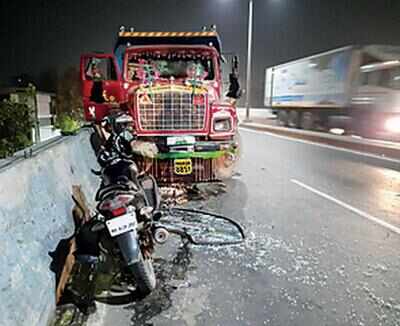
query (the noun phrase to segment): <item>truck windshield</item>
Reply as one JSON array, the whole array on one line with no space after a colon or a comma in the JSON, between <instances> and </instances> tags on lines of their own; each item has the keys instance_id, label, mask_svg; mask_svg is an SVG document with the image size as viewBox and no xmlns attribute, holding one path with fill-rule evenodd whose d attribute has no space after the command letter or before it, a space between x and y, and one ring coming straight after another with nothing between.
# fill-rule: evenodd
<instances>
[{"instance_id":1,"label":"truck windshield","mask_svg":"<svg viewBox=\"0 0 400 326\"><path fill-rule=\"evenodd\" d=\"M393 89L400 89L400 67L395 67L397 68L390 69L390 73L388 83L389 87Z\"/></svg>"},{"instance_id":2,"label":"truck windshield","mask_svg":"<svg viewBox=\"0 0 400 326\"><path fill-rule=\"evenodd\" d=\"M400 67L395 67L387 69L380 70L376 70L367 72L363 72L361 77L362 79L362 85L377 86L385 88L397 89L396 90L400 89Z\"/></svg>"},{"instance_id":3,"label":"truck windshield","mask_svg":"<svg viewBox=\"0 0 400 326\"><path fill-rule=\"evenodd\" d=\"M214 69L212 57L208 57L196 58L192 56L181 57L172 57L175 55L169 55L167 56L162 56L155 58L147 58L139 57L131 58L128 63L128 80L141 80L149 77L162 78L168 79L172 77L179 79L189 79L212 80L214 79Z\"/></svg>"}]
</instances>

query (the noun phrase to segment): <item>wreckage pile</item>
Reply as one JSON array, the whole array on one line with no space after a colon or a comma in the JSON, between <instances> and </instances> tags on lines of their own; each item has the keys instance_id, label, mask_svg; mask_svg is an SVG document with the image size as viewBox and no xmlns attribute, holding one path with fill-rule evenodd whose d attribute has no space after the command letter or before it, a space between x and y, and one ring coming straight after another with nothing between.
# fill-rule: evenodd
<instances>
[{"instance_id":1,"label":"wreckage pile","mask_svg":"<svg viewBox=\"0 0 400 326\"><path fill-rule=\"evenodd\" d=\"M216 196L221 193L226 193L226 185L223 183L215 183L213 184L208 184L204 185L200 184L191 185L179 184L175 184L165 187L160 187L160 191L161 195L163 208L171 208L175 206L180 206L185 204L190 201L203 201L207 199L212 196Z\"/></svg>"}]
</instances>

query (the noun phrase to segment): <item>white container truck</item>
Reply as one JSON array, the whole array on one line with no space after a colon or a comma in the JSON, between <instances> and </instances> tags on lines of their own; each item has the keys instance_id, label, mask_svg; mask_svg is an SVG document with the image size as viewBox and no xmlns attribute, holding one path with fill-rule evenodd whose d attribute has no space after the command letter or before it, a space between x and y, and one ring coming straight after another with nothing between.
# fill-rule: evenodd
<instances>
[{"instance_id":1,"label":"white container truck","mask_svg":"<svg viewBox=\"0 0 400 326\"><path fill-rule=\"evenodd\" d=\"M400 46L370 45L366 46L348 46L297 60L266 69L264 105L271 108L277 113L279 124L286 126L311 130L316 128L321 129L339 128L368 137L372 137L390 140L400 140Z\"/></svg>"}]
</instances>

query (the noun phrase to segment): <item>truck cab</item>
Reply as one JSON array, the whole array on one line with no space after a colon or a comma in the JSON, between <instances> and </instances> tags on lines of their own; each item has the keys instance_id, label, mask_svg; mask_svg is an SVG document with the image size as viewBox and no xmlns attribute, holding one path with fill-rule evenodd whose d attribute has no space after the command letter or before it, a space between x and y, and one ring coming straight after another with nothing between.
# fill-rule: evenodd
<instances>
[{"instance_id":1,"label":"truck cab","mask_svg":"<svg viewBox=\"0 0 400 326\"><path fill-rule=\"evenodd\" d=\"M388 60L370 63L361 66L358 77L355 81L355 86L352 94L351 103L352 109L351 114L358 127L357 132L363 136L393 141L400 141L400 60L391 58ZM398 53L400 49L397 48Z\"/></svg>"},{"instance_id":2,"label":"truck cab","mask_svg":"<svg viewBox=\"0 0 400 326\"><path fill-rule=\"evenodd\" d=\"M183 182L187 183L216 181L231 174L233 165L237 157L237 116L234 101L224 98L222 68L224 60L221 51L221 44L216 31L185 32L143 32L127 31L122 28L118 35L113 54L95 53L84 54L81 58L80 71L84 111L86 120L98 124L113 110L124 110L133 117L133 129L137 137L136 143L149 145L157 150L151 154L141 151L137 158L139 167L153 174L160 183L170 183Z\"/></svg>"}]
</instances>

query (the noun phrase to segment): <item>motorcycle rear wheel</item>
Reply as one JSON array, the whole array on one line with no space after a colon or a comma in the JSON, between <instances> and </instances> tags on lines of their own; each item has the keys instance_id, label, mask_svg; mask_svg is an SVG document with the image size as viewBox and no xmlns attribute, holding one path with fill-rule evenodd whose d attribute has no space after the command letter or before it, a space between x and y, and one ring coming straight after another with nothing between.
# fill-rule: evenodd
<instances>
[{"instance_id":1,"label":"motorcycle rear wheel","mask_svg":"<svg viewBox=\"0 0 400 326\"><path fill-rule=\"evenodd\" d=\"M145 259L142 254L140 254L139 261L129 266L129 269L133 275L136 283L137 289L141 294L145 296L150 294L154 290L156 286L156 278L153 266L152 259Z\"/></svg>"}]
</instances>

